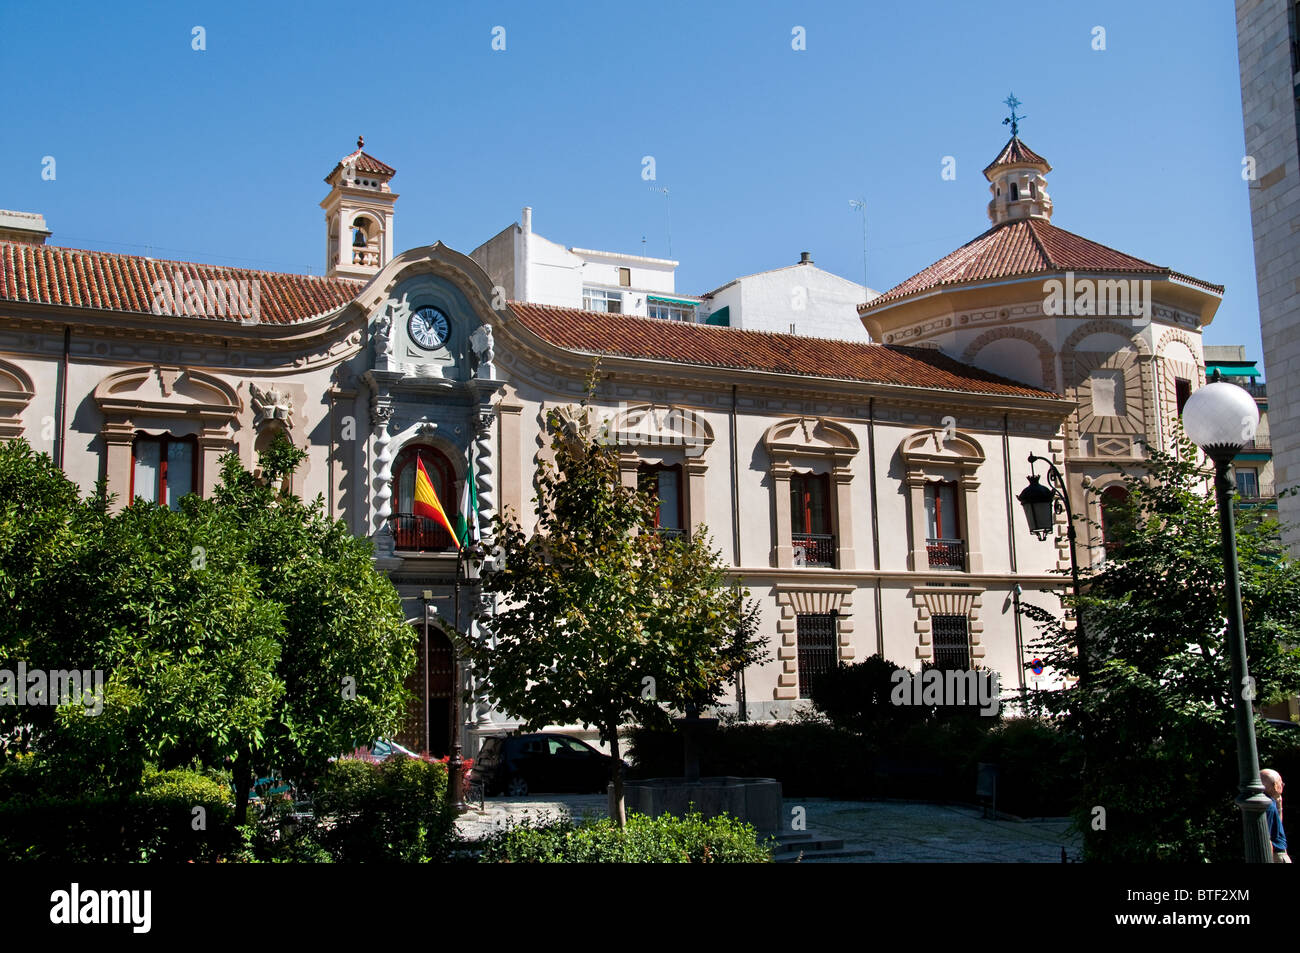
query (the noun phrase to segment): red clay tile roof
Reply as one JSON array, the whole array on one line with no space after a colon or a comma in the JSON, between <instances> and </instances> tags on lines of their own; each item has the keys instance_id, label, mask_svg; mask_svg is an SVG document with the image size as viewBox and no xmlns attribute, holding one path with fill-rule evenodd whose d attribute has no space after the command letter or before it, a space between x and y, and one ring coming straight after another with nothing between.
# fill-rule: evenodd
<instances>
[{"instance_id":1,"label":"red clay tile roof","mask_svg":"<svg viewBox=\"0 0 1300 953\"><path fill-rule=\"evenodd\" d=\"M983 170L986 176L990 170L1005 165L1037 165L1043 167L1044 171L1051 172L1051 166L1045 159L1026 146L1017 136L1013 136L1007 143L992 163Z\"/></svg>"},{"instance_id":2,"label":"red clay tile roof","mask_svg":"<svg viewBox=\"0 0 1300 953\"><path fill-rule=\"evenodd\" d=\"M393 176L396 170L360 149L358 149L341 159L325 178L327 183L339 169L350 162L355 164L356 171L363 173L385 176Z\"/></svg>"},{"instance_id":3,"label":"red clay tile roof","mask_svg":"<svg viewBox=\"0 0 1300 953\"><path fill-rule=\"evenodd\" d=\"M1159 278L1174 277L1219 294L1223 293L1223 287L1186 276L1084 238L1041 219L1030 218L1003 223L995 226L937 262L858 308L862 313L908 296L937 288L996 279L1063 271L1141 274Z\"/></svg>"},{"instance_id":4,"label":"red clay tile roof","mask_svg":"<svg viewBox=\"0 0 1300 953\"><path fill-rule=\"evenodd\" d=\"M1017 383L959 362L933 349L839 341L524 303L510 302L510 308L524 326L555 346L577 352L629 357L689 364L995 395L1058 398L1056 394Z\"/></svg>"},{"instance_id":5,"label":"red clay tile roof","mask_svg":"<svg viewBox=\"0 0 1300 953\"><path fill-rule=\"evenodd\" d=\"M208 282L247 281L250 303L256 281L258 322L287 325L335 310L353 300L364 285L360 280L298 275L157 259L18 242L0 241L0 301L35 303L135 313L153 313L155 282L164 282L170 297L174 297L176 283L187 298L195 290L184 285L191 280L207 294ZM230 304L225 315L216 314L211 306L199 309L209 313L189 315L200 319L236 323L251 315L251 308ZM184 302L176 302L169 308L160 293L159 302L170 314L185 314Z\"/></svg>"}]
</instances>

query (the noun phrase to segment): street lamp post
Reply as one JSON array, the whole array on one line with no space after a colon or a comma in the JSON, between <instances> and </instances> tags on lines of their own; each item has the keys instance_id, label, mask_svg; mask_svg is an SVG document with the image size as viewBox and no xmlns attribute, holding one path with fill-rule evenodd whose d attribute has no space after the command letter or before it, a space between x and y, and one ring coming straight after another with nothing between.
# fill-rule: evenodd
<instances>
[{"instance_id":1,"label":"street lamp post","mask_svg":"<svg viewBox=\"0 0 1300 953\"><path fill-rule=\"evenodd\" d=\"M1031 453L1028 458L1031 466L1031 474L1028 478L1029 483L1017 498L1024 508L1033 534L1044 541L1055 526L1055 514L1063 507L1067 517L1068 536L1076 618L1075 637L1080 673L1079 682L1087 680L1088 660L1082 607L1079 602L1081 591L1075 520L1066 484L1060 472L1050 460ZM1034 462L1041 462L1046 465L1048 486L1043 486L1032 469Z\"/></svg>"},{"instance_id":2,"label":"street lamp post","mask_svg":"<svg viewBox=\"0 0 1300 953\"><path fill-rule=\"evenodd\" d=\"M468 809L463 797L463 759L461 713L461 684L458 652L453 647L452 658L452 673L453 701L452 715L453 733L451 754L448 765L449 781L449 797L454 811L459 815ZM462 565L466 565L468 574L472 575L481 555L474 545L458 547L454 583L453 609L454 629L458 640L461 635L460 596Z\"/></svg>"},{"instance_id":3,"label":"street lamp post","mask_svg":"<svg viewBox=\"0 0 1300 953\"><path fill-rule=\"evenodd\" d=\"M1188 436L1214 462L1214 480L1222 540L1227 620L1226 638L1230 655L1239 777L1239 791L1236 800L1243 818L1246 862L1265 863L1273 861L1265 814L1269 802L1260 778L1252 702L1254 693L1248 670L1235 537L1235 521L1232 503L1233 486L1229 472L1232 460L1246 442L1254 437L1260 415L1255 400L1242 388L1222 381L1216 370L1211 382L1191 395L1183 409L1183 425Z\"/></svg>"},{"instance_id":4,"label":"street lamp post","mask_svg":"<svg viewBox=\"0 0 1300 953\"><path fill-rule=\"evenodd\" d=\"M432 750L430 688L431 684L430 661L429 616L430 603L433 598L433 591L429 589L423 589L421 595L423 610L423 661L424 681L423 685L425 721L424 728L424 751Z\"/></svg>"}]
</instances>

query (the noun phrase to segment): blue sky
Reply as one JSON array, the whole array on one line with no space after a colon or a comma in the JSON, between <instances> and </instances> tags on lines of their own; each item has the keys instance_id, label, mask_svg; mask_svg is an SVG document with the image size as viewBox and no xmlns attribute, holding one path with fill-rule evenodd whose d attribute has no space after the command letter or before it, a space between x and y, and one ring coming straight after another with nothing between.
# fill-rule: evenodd
<instances>
[{"instance_id":1,"label":"blue sky","mask_svg":"<svg viewBox=\"0 0 1300 953\"><path fill-rule=\"evenodd\" d=\"M1232 3L1209 0L1046 2L1016 9L969 2L547 3L172 3L5 4L0 10L0 70L7 84L0 207L44 213L58 245L320 274L324 259L323 178L363 133L367 151L396 168L398 248L440 241L467 252L533 207L535 231L565 245L668 256L667 202L649 186L668 187L679 292L702 293L739 275L792 263L807 249L822 268L862 280L862 219L847 202L868 200L868 282L884 291L986 229L987 184L980 172L1007 139L1002 100L1012 91L1022 102L1021 138L1052 163L1053 223L1143 258L1228 287L1206 343L1245 343L1251 358L1261 357ZM195 25L206 29L206 51L190 48ZM655 157L656 182L641 179L645 155ZM943 156L956 158L956 180L941 178ZM40 177L46 155L56 157L56 180ZM791 49L795 26L805 29L806 50ZM505 27L505 51L491 49L496 26ZM1095 26L1105 28L1105 51L1092 49Z\"/></svg>"}]
</instances>

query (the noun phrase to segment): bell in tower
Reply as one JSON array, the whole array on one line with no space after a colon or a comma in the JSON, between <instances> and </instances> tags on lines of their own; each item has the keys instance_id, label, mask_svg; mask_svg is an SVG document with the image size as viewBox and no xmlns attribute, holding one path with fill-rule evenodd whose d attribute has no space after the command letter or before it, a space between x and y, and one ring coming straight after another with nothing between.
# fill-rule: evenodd
<instances>
[{"instance_id":1,"label":"bell in tower","mask_svg":"<svg viewBox=\"0 0 1300 953\"><path fill-rule=\"evenodd\" d=\"M390 182L396 170L364 151L364 137L359 137L355 151L343 157L324 180L332 189L321 203L327 226L327 252L326 275L367 279L379 271L393 256L393 223L396 194L391 191Z\"/></svg>"}]
</instances>

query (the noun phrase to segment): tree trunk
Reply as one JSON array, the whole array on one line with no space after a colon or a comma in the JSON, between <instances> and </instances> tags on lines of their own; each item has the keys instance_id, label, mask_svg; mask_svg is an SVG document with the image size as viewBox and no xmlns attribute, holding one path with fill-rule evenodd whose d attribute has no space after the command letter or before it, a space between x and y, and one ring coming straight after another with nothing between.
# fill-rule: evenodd
<instances>
[{"instance_id":1,"label":"tree trunk","mask_svg":"<svg viewBox=\"0 0 1300 953\"><path fill-rule=\"evenodd\" d=\"M235 787L234 824L237 826L246 823L248 803L253 781L251 755L245 750L235 761L233 768Z\"/></svg>"},{"instance_id":2,"label":"tree trunk","mask_svg":"<svg viewBox=\"0 0 1300 953\"><path fill-rule=\"evenodd\" d=\"M609 741L613 758L612 775L612 788L609 795L609 816L616 821L618 826L621 830L626 827L626 818L624 796L623 764L620 754L618 731L616 726L609 734Z\"/></svg>"}]
</instances>

